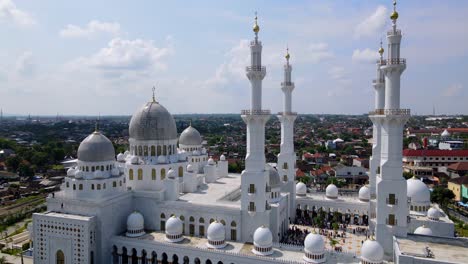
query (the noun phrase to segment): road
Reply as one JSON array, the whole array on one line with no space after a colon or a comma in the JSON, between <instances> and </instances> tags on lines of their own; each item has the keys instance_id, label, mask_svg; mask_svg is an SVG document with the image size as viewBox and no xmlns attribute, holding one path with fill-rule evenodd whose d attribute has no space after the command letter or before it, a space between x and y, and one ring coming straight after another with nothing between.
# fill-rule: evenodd
<instances>
[{"instance_id":1,"label":"road","mask_svg":"<svg viewBox=\"0 0 468 264\"><path fill-rule=\"evenodd\" d=\"M449 208L448 209L449 213L453 216L465 222L465 224L468 223L468 217L466 217L460 214L454 210Z\"/></svg>"}]
</instances>

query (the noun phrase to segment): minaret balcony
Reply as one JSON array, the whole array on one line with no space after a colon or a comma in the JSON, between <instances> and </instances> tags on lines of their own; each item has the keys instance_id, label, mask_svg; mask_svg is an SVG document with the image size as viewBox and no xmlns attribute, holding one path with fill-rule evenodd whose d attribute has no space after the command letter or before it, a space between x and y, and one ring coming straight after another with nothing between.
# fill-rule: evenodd
<instances>
[{"instance_id":1,"label":"minaret balcony","mask_svg":"<svg viewBox=\"0 0 468 264\"><path fill-rule=\"evenodd\" d=\"M389 36L402 35L402 33L400 29L393 29L388 31L387 32L387 36Z\"/></svg>"},{"instance_id":2,"label":"minaret balcony","mask_svg":"<svg viewBox=\"0 0 468 264\"><path fill-rule=\"evenodd\" d=\"M373 79L372 82L374 84L381 84L385 83L385 80L383 79Z\"/></svg>"},{"instance_id":3,"label":"minaret balcony","mask_svg":"<svg viewBox=\"0 0 468 264\"><path fill-rule=\"evenodd\" d=\"M246 71L261 72L266 72L266 67L264 66L247 66L246 69Z\"/></svg>"},{"instance_id":4,"label":"minaret balcony","mask_svg":"<svg viewBox=\"0 0 468 264\"><path fill-rule=\"evenodd\" d=\"M410 115L410 109L376 109L373 111L369 112L369 115L395 115L406 116Z\"/></svg>"},{"instance_id":5,"label":"minaret balcony","mask_svg":"<svg viewBox=\"0 0 468 264\"><path fill-rule=\"evenodd\" d=\"M269 110L241 110L241 115L271 115L271 111Z\"/></svg>"},{"instance_id":6,"label":"minaret balcony","mask_svg":"<svg viewBox=\"0 0 468 264\"><path fill-rule=\"evenodd\" d=\"M297 112L278 112L278 115L285 116L297 116Z\"/></svg>"},{"instance_id":7,"label":"minaret balcony","mask_svg":"<svg viewBox=\"0 0 468 264\"><path fill-rule=\"evenodd\" d=\"M385 63L381 65L406 65L406 59L402 58L392 58L390 59L382 60L382 62Z\"/></svg>"},{"instance_id":8,"label":"minaret balcony","mask_svg":"<svg viewBox=\"0 0 468 264\"><path fill-rule=\"evenodd\" d=\"M292 82L281 82L281 86L292 86L295 84Z\"/></svg>"}]
</instances>

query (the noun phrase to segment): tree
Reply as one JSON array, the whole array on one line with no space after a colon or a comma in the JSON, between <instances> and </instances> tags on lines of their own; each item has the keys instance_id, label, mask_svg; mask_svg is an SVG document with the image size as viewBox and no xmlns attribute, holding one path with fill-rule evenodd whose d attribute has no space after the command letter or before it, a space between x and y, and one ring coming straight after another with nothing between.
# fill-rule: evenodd
<instances>
[{"instance_id":1,"label":"tree","mask_svg":"<svg viewBox=\"0 0 468 264\"><path fill-rule=\"evenodd\" d=\"M18 172L19 176L24 176L31 177L35 174L33 169L28 165L24 163L21 163L18 168Z\"/></svg>"},{"instance_id":2,"label":"tree","mask_svg":"<svg viewBox=\"0 0 468 264\"><path fill-rule=\"evenodd\" d=\"M410 172L403 172L403 176L405 179L409 179L413 177L415 175Z\"/></svg>"},{"instance_id":3,"label":"tree","mask_svg":"<svg viewBox=\"0 0 468 264\"><path fill-rule=\"evenodd\" d=\"M18 156L11 156L6 159L5 164L10 171L15 172L17 171L19 166L21 162L21 158Z\"/></svg>"},{"instance_id":4,"label":"tree","mask_svg":"<svg viewBox=\"0 0 468 264\"><path fill-rule=\"evenodd\" d=\"M442 186L436 186L431 193L431 202L436 203L437 203L443 207L445 207L449 204L453 202L453 200L455 197L454 193L450 190Z\"/></svg>"}]
</instances>

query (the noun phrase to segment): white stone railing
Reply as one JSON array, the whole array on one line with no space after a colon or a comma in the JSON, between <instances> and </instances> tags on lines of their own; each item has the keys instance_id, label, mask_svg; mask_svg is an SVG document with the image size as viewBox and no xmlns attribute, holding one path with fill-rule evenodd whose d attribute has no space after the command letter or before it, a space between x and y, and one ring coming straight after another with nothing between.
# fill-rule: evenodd
<instances>
[{"instance_id":1,"label":"white stone railing","mask_svg":"<svg viewBox=\"0 0 468 264\"><path fill-rule=\"evenodd\" d=\"M392 30L394 29L387 31L387 35L389 36L396 35L401 35L402 33L400 29L398 29Z\"/></svg>"},{"instance_id":2,"label":"white stone railing","mask_svg":"<svg viewBox=\"0 0 468 264\"><path fill-rule=\"evenodd\" d=\"M410 115L410 109L376 109L373 111L369 112L369 115Z\"/></svg>"},{"instance_id":3,"label":"white stone railing","mask_svg":"<svg viewBox=\"0 0 468 264\"><path fill-rule=\"evenodd\" d=\"M286 115L297 116L297 112L278 112L278 115Z\"/></svg>"},{"instance_id":4,"label":"white stone railing","mask_svg":"<svg viewBox=\"0 0 468 264\"><path fill-rule=\"evenodd\" d=\"M381 61L382 64L380 65L398 65L402 64L402 65L406 64L406 59L402 58L392 58L390 59L386 59Z\"/></svg>"},{"instance_id":5,"label":"white stone railing","mask_svg":"<svg viewBox=\"0 0 468 264\"><path fill-rule=\"evenodd\" d=\"M247 71L251 71L262 72L266 71L266 70L265 66L247 66L246 69Z\"/></svg>"},{"instance_id":6,"label":"white stone railing","mask_svg":"<svg viewBox=\"0 0 468 264\"><path fill-rule=\"evenodd\" d=\"M271 115L271 111L269 110L241 110L241 115Z\"/></svg>"}]
</instances>

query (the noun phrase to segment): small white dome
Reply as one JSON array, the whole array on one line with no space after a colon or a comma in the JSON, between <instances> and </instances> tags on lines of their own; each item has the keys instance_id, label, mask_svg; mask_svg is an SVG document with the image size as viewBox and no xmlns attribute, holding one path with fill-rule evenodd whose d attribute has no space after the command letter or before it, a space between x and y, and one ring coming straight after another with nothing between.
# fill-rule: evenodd
<instances>
[{"instance_id":1,"label":"small white dome","mask_svg":"<svg viewBox=\"0 0 468 264\"><path fill-rule=\"evenodd\" d=\"M111 173L114 177L115 176L119 175L120 172L118 168L115 167L111 169Z\"/></svg>"},{"instance_id":2,"label":"small white dome","mask_svg":"<svg viewBox=\"0 0 468 264\"><path fill-rule=\"evenodd\" d=\"M192 155L197 156L201 155L200 154L200 151L196 150L195 149L192 153Z\"/></svg>"},{"instance_id":3,"label":"small white dome","mask_svg":"<svg viewBox=\"0 0 468 264\"><path fill-rule=\"evenodd\" d=\"M381 245L377 241L373 240L366 240L363 244L361 248L361 259L369 263L383 263L384 251Z\"/></svg>"},{"instance_id":4,"label":"small white dome","mask_svg":"<svg viewBox=\"0 0 468 264\"><path fill-rule=\"evenodd\" d=\"M412 199L411 200L411 204L418 205L429 205L430 203L430 192L425 183L424 183L420 180L414 177L407 180L407 196Z\"/></svg>"},{"instance_id":5,"label":"small white dome","mask_svg":"<svg viewBox=\"0 0 468 264\"><path fill-rule=\"evenodd\" d=\"M302 182L298 182L296 185L296 195L301 196L305 196L307 192L307 186Z\"/></svg>"},{"instance_id":6,"label":"small white dome","mask_svg":"<svg viewBox=\"0 0 468 264\"><path fill-rule=\"evenodd\" d=\"M414 231L414 234L425 235L432 236L433 234L432 230L428 227L427 227L424 225L419 227Z\"/></svg>"},{"instance_id":7,"label":"small white dome","mask_svg":"<svg viewBox=\"0 0 468 264\"><path fill-rule=\"evenodd\" d=\"M67 171L67 176L75 176L75 174L76 170L72 168L69 168Z\"/></svg>"},{"instance_id":8,"label":"small white dome","mask_svg":"<svg viewBox=\"0 0 468 264\"><path fill-rule=\"evenodd\" d=\"M326 189L326 197L332 199L334 199L338 198L338 190L337 186L333 184L329 184Z\"/></svg>"},{"instance_id":9,"label":"small white dome","mask_svg":"<svg viewBox=\"0 0 468 264\"><path fill-rule=\"evenodd\" d=\"M310 233L306 236L304 243L304 249L307 253L316 254L321 254L324 252L325 248L325 243L322 236L318 234Z\"/></svg>"},{"instance_id":10,"label":"small white dome","mask_svg":"<svg viewBox=\"0 0 468 264\"><path fill-rule=\"evenodd\" d=\"M225 161L226 159L225 155L221 155L220 157L220 161Z\"/></svg>"},{"instance_id":11,"label":"small white dome","mask_svg":"<svg viewBox=\"0 0 468 264\"><path fill-rule=\"evenodd\" d=\"M84 172L80 170L76 170L75 173L75 177L76 179L80 179L84 177L83 176Z\"/></svg>"},{"instance_id":12,"label":"small white dome","mask_svg":"<svg viewBox=\"0 0 468 264\"><path fill-rule=\"evenodd\" d=\"M167 177L170 178L176 178L176 172L172 169L171 168L168 172Z\"/></svg>"},{"instance_id":13,"label":"small white dome","mask_svg":"<svg viewBox=\"0 0 468 264\"><path fill-rule=\"evenodd\" d=\"M192 165L190 164L188 164L187 167L187 171L189 172L193 172L194 170Z\"/></svg>"},{"instance_id":14,"label":"small white dome","mask_svg":"<svg viewBox=\"0 0 468 264\"><path fill-rule=\"evenodd\" d=\"M432 207L428 210L427 214L428 218L432 220L438 220L441 216L441 212L436 208Z\"/></svg>"},{"instance_id":15,"label":"small white dome","mask_svg":"<svg viewBox=\"0 0 468 264\"><path fill-rule=\"evenodd\" d=\"M363 186L359 189L359 195L358 193L359 200L366 202L370 200L370 189L365 185Z\"/></svg>"},{"instance_id":16,"label":"small white dome","mask_svg":"<svg viewBox=\"0 0 468 264\"><path fill-rule=\"evenodd\" d=\"M207 152L206 148L202 148L201 150L201 154L206 154Z\"/></svg>"},{"instance_id":17,"label":"small white dome","mask_svg":"<svg viewBox=\"0 0 468 264\"><path fill-rule=\"evenodd\" d=\"M183 240L182 232L183 230L183 223L178 217L174 216L172 216L167 220L166 224L166 228L165 232L166 236L166 240L170 242L178 242Z\"/></svg>"},{"instance_id":18,"label":"small white dome","mask_svg":"<svg viewBox=\"0 0 468 264\"><path fill-rule=\"evenodd\" d=\"M225 229L223 224L219 222L215 221L209 225L209 226L207 230L207 236L208 240L215 241L224 241L225 239Z\"/></svg>"},{"instance_id":19,"label":"small white dome","mask_svg":"<svg viewBox=\"0 0 468 264\"><path fill-rule=\"evenodd\" d=\"M130 163L133 164L138 164L139 162L139 160L137 156L132 156L130 160Z\"/></svg>"},{"instance_id":20,"label":"small white dome","mask_svg":"<svg viewBox=\"0 0 468 264\"><path fill-rule=\"evenodd\" d=\"M213 159L211 158L209 158L208 161L208 165L215 165L215 163Z\"/></svg>"},{"instance_id":21,"label":"small white dome","mask_svg":"<svg viewBox=\"0 0 468 264\"><path fill-rule=\"evenodd\" d=\"M267 248L272 247L272 240L273 242L272 234L269 228L264 226L261 226L255 230L253 237L254 243L255 246L263 248Z\"/></svg>"},{"instance_id":22,"label":"small white dome","mask_svg":"<svg viewBox=\"0 0 468 264\"><path fill-rule=\"evenodd\" d=\"M144 234L144 219L141 213L135 211L128 216L127 221L127 231L126 235L130 237L136 237L140 236Z\"/></svg>"},{"instance_id":23,"label":"small white dome","mask_svg":"<svg viewBox=\"0 0 468 264\"><path fill-rule=\"evenodd\" d=\"M117 161L121 162L125 161L125 155L123 153L119 153L117 156Z\"/></svg>"},{"instance_id":24,"label":"small white dome","mask_svg":"<svg viewBox=\"0 0 468 264\"><path fill-rule=\"evenodd\" d=\"M157 162L160 163L166 163L166 159L165 156L161 156L163 155L159 156L158 155Z\"/></svg>"},{"instance_id":25,"label":"small white dome","mask_svg":"<svg viewBox=\"0 0 468 264\"><path fill-rule=\"evenodd\" d=\"M129 152L131 151L127 150L123 153L125 158L131 153Z\"/></svg>"},{"instance_id":26,"label":"small white dome","mask_svg":"<svg viewBox=\"0 0 468 264\"><path fill-rule=\"evenodd\" d=\"M94 177L97 179L105 178L104 177L104 175L102 171L100 170L96 170L94 173Z\"/></svg>"},{"instance_id":27,"label":"small white dome","mask_svg":"<svg viewBox=\"0 0 468 264\"><path fill-rule=\"evenodd\" d=\"M184 145L192 145L190 146L197 145L201 145L202 141L201 135L200 134L198 130L194 128L191 125L185 129L181 134L179 138L179 144Z\"/></svg>"}]
</instances>

